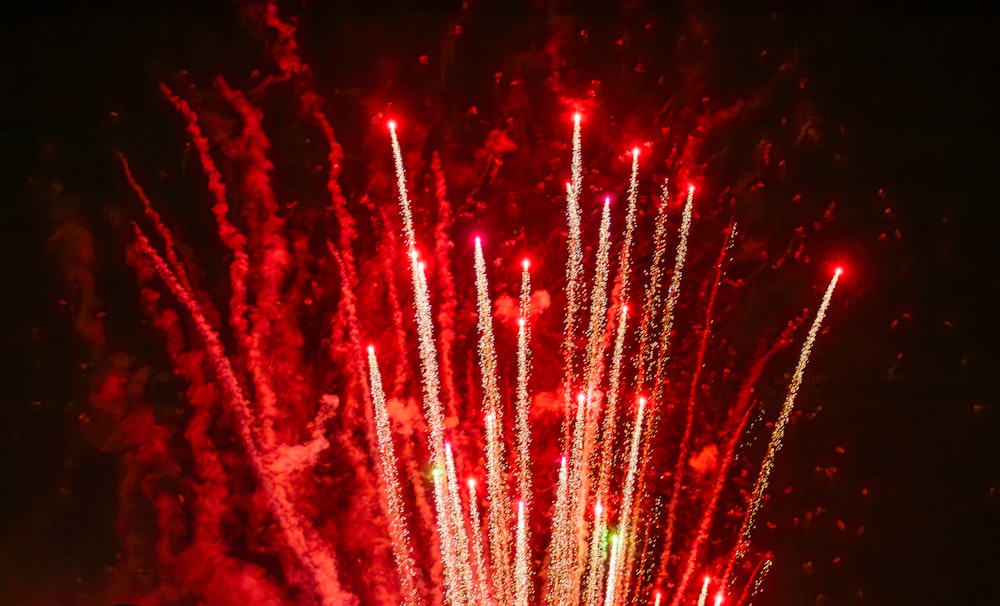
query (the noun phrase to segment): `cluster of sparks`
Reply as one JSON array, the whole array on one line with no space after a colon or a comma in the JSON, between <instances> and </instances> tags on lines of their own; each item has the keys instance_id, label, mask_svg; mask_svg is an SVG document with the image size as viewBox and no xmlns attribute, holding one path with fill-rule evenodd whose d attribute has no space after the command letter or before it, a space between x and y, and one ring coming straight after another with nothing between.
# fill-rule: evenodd
<instances>
[{"instance_id":1,"label":"cluster of sparks","mask_svg":"<svg viewBox=\"0 0 1000 606\"><path fill-rule=\"evenodd\" d=\"M665 399L675 325L694 214L695 187L687 187L670 271L666 181L655 213L651 263L637 282L632 267L639 200L640 149L633 148L621 238L612 237L612 197L603 199L588 294L583 239L583 167L581 115L573 118L571 176L566 188L567 245L564 328L561 345L563 413L558 472L552 503L540 503L532 474L532 347L532 308L531 263L521 260L516 341L516 388L507 407L496 345L493 308L483 238L475 237L474 258L485 492L476 481L477 472L453 451L463 429L446 425L443 402L450 401L447 352L438 342L427 268L420 255L403 153L395 121L388 124L405 250L411 285L433 504L430 553L441 558L429 573L415 555L413 524L417 523L400 470L413 468L397 454L376 347L362 345L355 309L349 313L358 373L367 368L364 397L370 421L372 453L402 604L409 606L438 602L456 606L549 604L553 606L691 603L699 575L709 567L702 554L739 435L732 438L696 534L676 575L671 569L677 512L691 443L697 388L712 324L712 315L726 251L732 246L734 229L728 230L715 269L683 422L671 493L664 509L654 503L645 481L657 432L666 417ZM327 444L320 433L281 459L262 454L276 449L258 421L222 342L198 302L167 231L132 176L123 157L126 176L153 219L167 250L162 257L137 227L137 245L193 321L233 406L243 447L269 498L270 509L324 606L353 602L338 581L338 563L291 501L291 470L299 469ZM696 604L724 603L745 604L756 596L772 562L763 559L739 596L733 590L738 565L748 553L754 529L811 354L842 272L838 267L826 289L807 334L733 548L722 572L703 576ZM189 129L216 199L215 213L225 243L233 253L234 308L244 309L246 293L237 289L247 273L245 245L226 218L225 191L191 109L166 89L168 97L188 119ZM277 406L277 396L258 362L262 353L240 312L232 322L239 343L249 351L255 392L268 397L255 405L266 412ZM344 275L354 275L349 245L329 245ZM656 580L649 579L655 564L648 533L659 532L660 559ZM532 536L532 511L550 524L545 537ZM322 407L319 422L334 413ZM619 241L617 260L611 252Z\"/></svg>"},{"instance_id":2,"label":"cluster of sparks","mask_svg":"<svg viewBox=\"0 0 1000 606\"><path fill-rule=\"evenodd\" d=\"M585 299L581 206L583 166L581 116L574 115L570 180L566 189L567 242L565 327L563 344L565 412L561 459L552 510L546 574L541 575L532 557L528 518L534 504L531 471L530 392L530 262L523 260L519 301L513 454L507 452L490 293L482 239L475 237L475 271L482 394L482 421L485 429L486 527L482 526L476 480L469 478L463 500L450 444L445 441L431 303L424 268L417 250L403 157L395 122L389 124L398 195L412 277L424 403L434 484L436 525L442 561L444 602L456 605L513 604L517 606L543 601L553 605L579 604L612 606L650 600L659 606L664 594L658 589L644 596L635 578L645 556L638 551L640 477L649 461L650 444L659 418L676 308L679 299L693 213L694 186L687 189L669 288L662 292L667 243L666 203L660 206L655 225L654 252L639 318L636 354L626 353L633 237L638 203L639 148L633 150L624 232L614 281L611 274L611 197L604 198L590 297ZM711 585L717 585L714 606L724 603L735 566L746 555L753 529L808 361L842 270L838 268L827 288L807 336L748 505L735 550L724 575L704 577L697 604L705 606ZM408 547L407 514L400 496L394 454L374 348L369 347L369 362L387 514L405 604L419 603L414 566ZM686 594L687 580L699 561L694 553L670 603L679 604ZM672 503L668 512L665 550L669 550L681 475L677 472ZM692 423L693 393L677 467L684 466ZM624 457L614 447L620 422L629 430ZM770 559L752 581L755 594L771 564ZM632 414L618 405L627 392L633 394ZM578 346L580 328L586 327L584 348ZM631 381L622 377L627 368L634 369ZM613 340L607 369L608 342ZM703 350L696 367L703 366ZM664 182L663 200L669 196Z\"/></svg>"}]
</instances>

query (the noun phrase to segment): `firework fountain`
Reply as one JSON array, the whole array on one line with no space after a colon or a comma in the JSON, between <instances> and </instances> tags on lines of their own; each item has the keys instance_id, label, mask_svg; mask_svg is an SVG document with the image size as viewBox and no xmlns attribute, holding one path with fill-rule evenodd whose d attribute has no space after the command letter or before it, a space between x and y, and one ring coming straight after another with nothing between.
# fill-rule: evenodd
<instances>
[{"instance_id":1,"label":"firework fountain","mask_svg":"<svg viewBox=\"0 0 1000 606\"><path fill-rule=\"evenodd\" d=\"M596 209L585 183L584 114L577 111L567 123L569 181L565 189L565 271L562 292L534 292L530 260L492 255L489 228L475 237L470 260L453 264L450 205L441 160L433 155L434 204L428 209L411 196L405 127L385 119L384 154L394 167L394 204L354 205L339 189L342 151L296 51L294 31L271 11L265 20L279 38L273 48L283 79L295 81L299 111L325 138L328 154L329 229L319 255L303 227L290 224L271 186L270 146L258 107L220 78L214 87L242 124L228 146L242 167L237 184L225 181L196 109L166 85L162 93L180 113L207 182L218 232L230 260L228 309L218 311L123 155L125 179L142 203L149 229L135 224L131 258L141 280L144 308L165 338L176 375L187 381L194 412L185 434L191 449L195 492L191 505L153 499L163 538L157 545L158 558L180 581L148 600L162 604L194 584L209 603L387 604L518 605L689 603L743 604L756 595L772 563L766 555L751 562L753 532L811 354L841 275L838 267L819 302L806 336L797 337L805 312L756 357L728 414L714 431L725 438L695 525L682 523L704 366L728 256L738 243L735 224L726 229L709 278L704 304L686 397L676 398L677 320L698 200L695 185L683 182L675 204L665 177L644 164L639 146L626 153L630 170L622 199L604 196L594 232L584 218ZM718 521L719 505L754 406L750 395L768 360L798 337L805 341L737 532ZM500 303L490 273L520 267L515 322L498 322ZM533 324L554 294L563 304L560 340L538 339ZM231 519L247 518L247 554L272 554L264 565L223 548ZM471 306L477 345L468 352L469 372L458 378L462 360L455 315ZM533 358L561 359L560 386L544 395L537 390ZM348 464L352 478L334 490L321 479L331 457ZM558 430L538 431L536 406L555 401ZM194 570L195 555L214 549L213 570ZM306 349L310 330L324 334L318 354ZM731 544L723 556L705 554L710 540ZM321 376L331 362L342 381L332 388ZM360 255L362 237L374 240L376 254ZM224 499L239 489L249 494L239 506ZM670 462L652 455L665 443L674 455ZM663 471L672 475L666 491L652 481ZM240 200L242 224L233 222L232 200ZM648 181L655 181L656 195L642 195ZM421 230L426 217L433 217L433 230ZM549 461L537 454L554 451L561 455ZM457 293L476 293L467 305ZM688 168L672 180L692 179Z\"/></svg>"}]
</instances>

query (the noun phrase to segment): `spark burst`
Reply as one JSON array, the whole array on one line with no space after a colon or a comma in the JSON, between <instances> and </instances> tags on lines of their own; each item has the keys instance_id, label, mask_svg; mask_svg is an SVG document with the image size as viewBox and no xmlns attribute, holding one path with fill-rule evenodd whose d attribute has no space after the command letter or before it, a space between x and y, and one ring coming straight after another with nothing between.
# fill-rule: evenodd
<instances>
[{"instance_id":1,"label":"spark burst","mask_svg":"<svg viewBox=\"0 0 1000 606\"><path fill-rule=\"evenodd\" d=\"M420 371L420 396L426 432L427 460L406 459L421 451L409 443L397 454L387 398L374 348L348 342L360 374L366 358L369 378L362 391L369 397L371 463L378 476L378 504L384 512L401 604L443 603L456 606L547 603L559 606L661 603L664 591L648 581L647 551L658 544L662 570L669 568L675 533L675 509L684 489L683 479L694 418L695 395L713 320L714 298L723 273L720 255L700 338L665 520L645 481L667 401L666 386L673 376L676 322L692 224L695 188L688 186L678 226L673 268L668 273L669 195L665 179L653 217L652 260L640 284L631 285L633 248L643 203L638 147L632 150L622 238L612 238L612 198L604 198L593 256L588 297L583 206L589 204L583 184L582 114L573 115L569 182L566 188L566 277L561 358L562 429L554 440L533 435L532 349L548 346L531 340L532 294L528 260L523 261L517 309L515 389L505 391L502 323L494 327L494 308L482 238L475 237L474 258L481 408L465 427L446 421L441 398L455 399L454 359L445 360L454 345L437 346L434 307L436 302L420 252L420 242L397 122L387 122L404 250L402 260L408 265ZM136 247L191 319L226 393L246 455L269 497L269 508L311 589L325 606L358 601L343 586L335 552L325 547L293 501L287 468L311 464L327 442L319 433L296 466L280 458L292 450L274 432L281 403L266 366L259 320L260 293L247 293L254 251L229 219L225 186L193 111L185 102L164 86L164 93L184 117L214 198L214 212L220 236L232 253L230 322L239 352L230 353L202 308L170 234L122 156L123 169L165 249L163 256L137 227ZM841 274L839 268L827 287L805 341L724 573L716 576L715 606L721 604L751 546L752 533L810 356ZM360 273L351 246L355 228L341 198L334 205L347 232L329 251L337 263L352 342L365 323L353 297ZM671 604L691 603L688 582L696 568L714 566L699 550L712 526L718 488L682 573L672 579ZM563 452L553 488L551 467L532 480L532 444L537 442ZM458 478L486 472L484 518L474 478L467 481L468 508L464 508ZM435 155L436 195L443 216L449 212L440 161ZM435 228L435 264L448 263L445 227ZM745 585L752 600L772 565L769 558ZM548 533L533 531L531 514L536 509L552 522ZM636 318L629 318L629 293L633 285L644 298ZM712 577L706 575L697 597L698 606L706 605ZM485 444L467 443L482 423ZM329 404L317 413L317 424L334 414ZM432 537L432 547L415 545L414 535ZM426 489L432 490L433 508L420 506ZM401 345L397 366L405 366L409 352ZM513 420L505 421L504 397L511 403ZM399 476L399 469L416 470L423 463L425 472ZM532 552L547 553L547 561L537 563ZM248 372L233 370L245 358ZM331 150L338 149L326 123ZM716 484L725 484L726 463ZM745 422L731 440L734 449ZM398 318L396 334L406 334ZM732 244L727 233L723 254ZM551 502L538 498L555 492ZM241 384L247 375L252 391Z\"/></svg>"}]
</instances>

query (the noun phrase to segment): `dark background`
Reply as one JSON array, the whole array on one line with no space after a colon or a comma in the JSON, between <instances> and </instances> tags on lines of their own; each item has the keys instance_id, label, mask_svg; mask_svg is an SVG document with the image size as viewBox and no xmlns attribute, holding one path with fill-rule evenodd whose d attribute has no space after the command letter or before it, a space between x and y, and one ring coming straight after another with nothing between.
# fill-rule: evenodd
<instances>
[{"instance_id":1,"label":"dark background","mask_svg":"<svg viewBox=\"0 0 1000 606\"><path fill-rule=\"evenodd\" d=\"M824 409L786 451L797 455L783 471L808 488L789 509L822 501L848 528L839 538L807 529L782 532L769 603L957 604L990 601L1000 569L998 420L997 396L997 224L996 71L1000 21L994 13L955 8L869 6L845 1L807 9L788 3L764 3L736 10L711 3L694 6L716 32L720 53L769 44L797 58L822 119L849 130L843 151L851 166L838 188L841 198L892 211L873 232L900 230L899 244L883 258L852 258L865 294L845 309L817 363L825 365ZM87 393L81 342L62 304L62 263L47 250L46 241L67 215L85 217L94 235L99 264L122 256L104 201L122 195L112 150L124 143L148 159L173 154L184 144L175 122L157 98L156 81L183 68L211 76L214 64L235 75L262 64L263 48L241 25L238 5L221 2L160 2L119 7L102 1L6 7L0 27L0 277L4 295L0 331L0 603L51 603L98 604L104 571L115 562L118 541L114 525L119 461L89 444L78 429ZM396 42L399 53L440 36L453 6L440 2L418 14L406 12L395 10L311 7L310 28L343 17ZM558 9L596 26L618 8L594 2L558 3ZM507 8L482 9L497 24L531 22L545 12L516 2ZM371 66L357 54L354 62L331 61L328 77L361 80ZM128 318L131 303L126 285L102 283L107 305ZM815 480L815 467L839 465L842 481L826 488ZM826 443L842 445L847 453L835 462L827 459ZM110 112L131 108L127 127L120 127ZM344 50L316 35L326 51ZM734 65L732 79L747 77Z\"/></svg>"}]
</instances>

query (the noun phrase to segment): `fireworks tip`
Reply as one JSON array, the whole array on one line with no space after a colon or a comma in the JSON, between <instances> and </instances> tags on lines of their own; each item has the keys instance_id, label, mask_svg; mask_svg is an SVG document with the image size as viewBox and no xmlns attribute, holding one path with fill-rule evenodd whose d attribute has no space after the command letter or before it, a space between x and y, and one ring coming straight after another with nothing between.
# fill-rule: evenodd
<instances>
[{"instance_id":1,"label":"fireworks tip","mask_svg":"<svg viewBox=\"0 0 1000 606\"><path fill-rule=\"evenodd\" d=\"M368 354L370 355L374 355L375 351L375 349L373 345L369 344L367 347Z\"/></svg>"},{"instance_id":2,"label":"fireworks tip","mask_svg":"<svg viewBox=\"0 0 1000 606\"><path fill-rule=\"evenodd\" d=\"M638 146L634 146L636 147L633 147L632 152L633 157L638 157L640 154L640 149Z\"/></svg>"},{"instance_id":3,"label":"fireworks tip","mask_svg":"<svg viewBox=\"0 0 1000 606\"><path fill-rule=\"evenodd\" d=\"M611 197L609 196L605 196L605 201L604 199L605 205L610 205L611 201Z\"/></svg>"},{"instance_id":4,"label":"fireworks tip","mask_svg":"<svg viewBox=\"0 0 1000 606\"><path fill-rule=\"evenodd\" d=\"M835 276L839 277L843 272L843 267L841 266L837 266L835 270Z\"/></svg>"},{"instance_id":5,"label":"fireworks tip","mask_svg":"<svg viewBox=\"0 0 1000 606\"><path fill-rule=\"evenodd\" d=\"M640 406L645 406L647 402L647 399L644 397L640 396L638 401Z\"/></svg>"},{"instance_id":6,"label":"fireworks tip","mask_svg":"<svg viewBox=\"0 0 1000 606\"><path fill-rule=\"evenodd\" d=\"M579 112L575 112L573 116L574 122L578 124L579 123L580 123L582 118L582 114Z\"/></svg>"},{"instance_id":7,"label":"fireworks tip","mask_svg":"<svg viewBox=\"0 0 1000 606\"><path fill-rule=\"evenodd\" d=\"M395 131L397 126L397 124L395 120L389 120L387 124L388 127L390 131Z\"/></svg>"},{"instance_id":8,"label":"fireworks tip","mask_svg":"<svg viewBox=\"0 0 1000 606\"><path fill-rule=\"evenodd\" d=\"M522 260L522 267L524 271L528 270L530 266L530 260L526 258Z\"/></svg>"},{"instance_id":9,"label":"fireworks tip","mask_svg":"<svg viewBox=\"0 0 1000 606\"><path fill-rule=\"evenodd\" d=\"M476 480L474 478L470 478L467 480L467 484L470 490L475 488L476 484Z\"/></svg>"},{"instance_id":10,"label":"fireworks tip","mask_svg":"<svg viewBox=\"0 0 1000 606\"><path fill-rule=\"evenodd\" d=\"M724 597L722 593L723 592L720 592L716 594L715 599L715 606L719 606L722 604Z\"/></svg>"},{"instance_id":11,"label":"fireworks tip","mask_svg":"<svg viewBox=\"0 0 1000 606\"><path fill-rule=\"evenodd\" d=\"M694 184L690 184L688 189L690 194L693 194L695 190L695 186Z\"/></svg>"},{"instance_id":12,"label":"fireworks tip","mask_svg":"<svg viewBox=\"0 0 1000 606\"><path fill-rule=\"evenodd\" d=\"M525 320L523 317L519 317L521 318L518 318L518 325L523 328L525 325Z\"/></svg>"},{"instance_id":13,"label":"fireworks tip","mask_svg":"<svg viewBox=\"0 0 1000 606\"><path fill-rule=\"evenodd\" d=\"M474 239L476 246L481 246L481 237L477 235Z\"/></svg>"}]
</instances>

